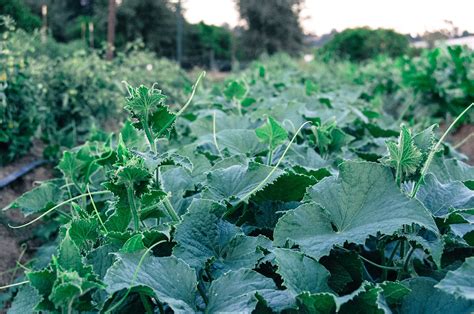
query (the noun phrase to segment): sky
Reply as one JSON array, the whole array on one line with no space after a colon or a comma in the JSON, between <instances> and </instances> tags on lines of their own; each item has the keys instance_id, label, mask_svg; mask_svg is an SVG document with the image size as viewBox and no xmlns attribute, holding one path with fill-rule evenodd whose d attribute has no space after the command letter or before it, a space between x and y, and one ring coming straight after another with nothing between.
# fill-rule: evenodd
<instances>
[{"instance_id":1,"label":"sky","mask_svg":"<svg viewBox=\"0 0 474 314\"><path fill-rule=\"evenodd\" d=\"M413 35L446 27L444 20L450 20L462 30L474 31L474 0L306 0L302 15L302 24L306 33L321 35L329 32L333 29L340 31L346 28L361 26L392 28L402 33L409 33ZM186 10L185 15L189 22L196 23L203 21L209 24L220 25L227 24L234 27L240 23L234 0L183 0L183 6Z\"/></svg>"}]
</instances>

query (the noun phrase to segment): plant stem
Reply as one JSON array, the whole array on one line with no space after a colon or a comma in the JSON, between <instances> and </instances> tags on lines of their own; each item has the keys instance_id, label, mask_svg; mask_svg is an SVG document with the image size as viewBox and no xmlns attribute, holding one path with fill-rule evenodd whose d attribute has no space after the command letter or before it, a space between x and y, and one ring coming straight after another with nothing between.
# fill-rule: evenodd
<instances>
[{"instance_id":1,"label":"plant stem","mask_svg":"<svg viewBox=\"0 0 474 314\"><path fill-rule=\"evenodd\" d=\"M12 284L11 284L4 286L0 286L0 290L2 290L17 286L18 286L29 283L29 281L23 281L21 282L16 283Z\"/></svg>"},{"instance_id":2,"label":"plant stem","mask_svg":"<svg viewBox=\"0 0 474 314\"><path fill-rule=\"evenodd\" d=\"M398 272L396 280L401 280L403 275L405 272L405 270L408 266L408 262L412 255L414 251L414 248L412 247L409 252L405 260L402 268L400 272ZM404 242L402 242L402 247L404 250ZM402 255L401 253L401 257L402 259L404 258L404 254Z\"/></svg>"},{"instance_id":3,"label":"plant stem","mask_svg":"<svg viewBox=\"0 0 474 314\"><path fill-rule=\"evenodd\" d=\"M127 193L128 199L132 214L134 223L134 230L138 231L139 229L139 221L138 212L135 205L135 201L134 197L133 186L128 186L127 189Z\"/></svg>"},{"instance_id":4,"label":"plant stem","mask_svg":"<svg viewBox=\"0 0 474 314\"><path fill-rule=\"evenodd\" d=\"M357 253L360 258L364 261L374 266L382 269L393 270L400 270L400 268L398 267L394 267L384 266L376 263L362 256L361 254ZM349 252L354 252L352 251L347 249L341 246L338 246L336 247L344 251Z\"/></svg>"},{"instance_id":5,"label":"plant stem","mask_svg":"<svg viewBox=\"0 0 474 314\"><path fill-rule=\"evenodd\" d=\"M408 270L408 264L412 255L416 249L413 245L408 253L403 266L403 269L406 273Z\"/></svg>"},{"instance_id":6,"label":"plant stem","mask_svg":"<svg viewBox=\"0 0 474 314\"><path fill-rule=\"evenodd\" d=\"M401 184L400 171L400 164L402 163L398 162L397 165L395 177L396 178L396 182L398 186L399 188Z\"/></svg>"},{"instance_id":7,"label":"plant stem","mask_svg":"<svg viewBox=\"0 0 474 314\"><path fill-rule=\"evenodd\" d=\"M273 157L273 151L271 146L270 145L269 150L267 157L267 165L270 166L271 166Z\"/></svg>"},{"instance_id":8,"label":"plant stem","mask_svg":"<svg viewBox=\"0 0 474 314\"><path fill-rule=\"evenodd\" d=\"M154 299L158 302L157 303L160 314L165 314L165 312L162 304L158 299Z\"/></svg>"},{"instance_id":9,"label":"plant stem","mask_svg":"<svg viewBox=\"0 0 474 314\"><path fill-rule=\"evenodd\" d=\"M178 215L174 209L167 196L166 196L163 201L163 203L168 213L172 219L173 220L177 222L181 221L181 219Z\"/></svg>"},{"instance_id":10,"label":"plant stem","mask_svg":"<svg viewBox=\"0 0 474 314\"><path fill-rule=\"evenodd\" d=\"M142 126L144 130L145 134L150 146L151 150L156 154L156 147L152 133L148 125L147 120L143 120L145 121L142 121Z\"/></svg>"},{"instance_id":11,"label":"plant stem","mask_svg":"<svg viewBox=\"0 0 474 314\"><path fill-rule=\"evenodd\" d=\"M214 144L218 152L218 153L222 160L223 158L223 157L221 153L220 149L218 145L216 133L216 113L214 110L213 115L213 124L212 122L213 130L213 138Z\"/></svg>"},{"instance_id":12,"label":"plant stem","mask_svg":"<svg viewBox=\"0 0 474 314\"><path fill-rule=\"evenodd\" d=\"M186 109L190 104L194 96L198 86L203 77L205 77L206 73L205 71L202 71L198 77L195 83L192 88L192 92L190 96L185 104L182 108L176 115L176 117L180 116Z\"/></svg>"},{"instance_id":13,"label":"plant stem","mask_svg":"<svg viewBox=\"0 0 474 314\"><path fill-rule=\"evenodd\" d=\"M75 299L74 297L73 300L72 298L68 304L68 308L67 312L68 314L72 314L73 310L72 312L72 306Z\"/></svg>"},{"instance_id":14,"label":"plant stem","mask_svg":"<svg viewBox=\"0 0 474 314\"><path fill-rule=\"evenodd\" d=\"M88 194L94 209L96 215L102 227L107 234L108 232L108 231L104 223L101 218L94 201L89 188L89 185L86 186Z\"/></svg>"},{"instance_id":15,"label":"plant stem","mask_svg":"<svg viewBox=\"0 0 474 314\"><path fill-rule=\"evenodd\" d=\"M363 275L364 276L368 279L365 280L369 280L371 282L375 282L371 275L368 271L365 265L365 264L362 263L362 267Z\"/></svg>"},{"instance_id":16,"label":"plant stem","mask_svg":"<svg viewBox=\"0 0 474 314\"><path fill-rule=\"evenodd\" d=\"M153 310L148 299L147 298L143 293L139 293L140 299L142 303L144 306L145 310L147 314L153 314Z\"/></svg>"},{"instance_id":17,"label":"plant stem","mask_svg":"<svg viewBox=\"0 0 474 314\"><path fill-rule=\"evenodd\" d=\"M212 275L209 270L207 266L206 265L205 271L207 276L209 280L210 281L212 281L213 280Z\"/></svg>"},{"instance_id":18,"label":"plant stem","mask_svg":"<svg viewBox=\"0 0 474 314\"><path fill-rule=\"evenodd\" d=\"M397 271L401 269L399 267L395 267L385 266L378 264L366 258L359 254L359 257L364 261L376 267L387 270L395 270Z\"/></svg>"},{"instance_id":19,"label":"plant stem","mask_svg":"<svg viewBox=\"0 0 474 314\"><path fill-rule=\"evenodd\" d=\"M203 287L201 282L199 282L197 286L198 291L201 296L203 299L205 304L207 305L208 303L208 299L206 295Z\"/></svg>"},{"instance_id":20,"label":"plant stem","mask_svg":"<svg viewBox=\"0 0 474 314\"><path fill-rule=\"evenodd\" d=\"M403 259L405 255L405 239L401 239L400 250L400 255L401 259Z\"/></svg>"},{"instance_id":21,"label":"plant stem","mask_svg":"<svg viewBox=\"0 0 474 314\"><path fill-rule=\"evenodd\" d=\"M399 242L398 240L390 255L386 265L388 265L392 264L393 259L398 248L400 244L400 240ZM387 278L387 272L385 269L383 272L383 280L386 280Z\"/></svg>"},{"instance_id":22,"label":"plant stem","mask_svg":"<svg viewBox=\"0 0 474 314\"><path fill-rule=\"evenodd\" d=\"M393 249L388 261L390 263L392 262L397 250L400 245L401 241L400 240L398 241L397 242L394 248Z\"/></svg>"},{"instance_id":23,"label":"plant stem","mask_svg":"<svg viewBox=\"0 0 474 314\"><path fill-rule=\"evenodd\" d=\"M240 102L234 99L234 98L231 100L232 106L234 106L237 110L238 116L242 117L242 111Z\"/></svg>"}]
</instances>

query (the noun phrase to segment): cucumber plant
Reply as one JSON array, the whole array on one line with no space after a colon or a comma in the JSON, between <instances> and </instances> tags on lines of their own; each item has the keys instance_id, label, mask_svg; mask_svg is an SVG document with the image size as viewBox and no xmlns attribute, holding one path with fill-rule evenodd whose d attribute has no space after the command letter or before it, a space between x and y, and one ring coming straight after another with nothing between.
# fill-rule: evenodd
<instances>
[{"instance_id":1,"label":"cucumber plant","mask_svg":"<svg viewBox=\"0 0 474 314\"><path fill-rule=\"evenodd\" d=\"M319 101L324 91L306 92L305 80L288 80L282 85L280 76L269 77L260 65L257 75L251 74L244 95L257 101L236 108L236 98L228 96L237 84L227 84L224 94L216 95L215 90L200 93L192 112L186 112L202 76L194 84L190 100L176 112L166 105L166 96L155 86L126 87L129 93L125 107L131 117L119 133L104 140L92 141L66 152L58 166L63 177L46 182L20 197L7 208L20 208L26 216L36 214L24 227L42 219L59 229L53 252L40 248L36 263L26 266L25 277L7 288L19 288L9 312L90 312L119 313L134 310L148 313L185 312L273 312L296 313L374 312L449 311L468 313L474 309L472 293L473 254L472 221L474 169L458 159L450 147L436 141L433 127L416 131L404 125L400 129L382 120L383 112L368 112L359 96L341 105L330 100Z\"/></svg>"}]
</instances>

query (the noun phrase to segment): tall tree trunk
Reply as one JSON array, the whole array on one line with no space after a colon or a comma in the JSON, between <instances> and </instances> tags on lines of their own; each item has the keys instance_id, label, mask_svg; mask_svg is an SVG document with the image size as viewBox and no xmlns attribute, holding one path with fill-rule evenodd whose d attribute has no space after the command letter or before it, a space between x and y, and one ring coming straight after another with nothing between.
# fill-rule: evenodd
<instances>
[{"instance_id":1,"label":"tall tree trunk","mask_svg":"<svg viewBox=\"0 0 474 314\"><path fill-rule=\"evenodd\" d=\"M109 0L108 13L108 19L107 40L107 52L106 56L107 60L111 60L113 58L114 54L115 31L116 17L116 0Z\"/></svg>"},{"instance_id":2,"label":"tall tree trunk","mask_svg":"<svg viewBox=\"0 0 474 314\"><path fill-rule=\"evenodd\" d=\"M41 39L42 43L44 43L46 42L47 32L47 16L48 8L46 4L43 4L41 8L42 14L42 20L41 35Z\"/></svg>"},{"instance_id":3,"label":"tall tree trunk","mask_svg":"<svg viewBox=\"0 0 474 314\"><path fill-rule=\"evenodd\" d=\"M89 27L89 45L92 50L94 47L94 26L93 22L89 22L88 29Z\"/></svg>"},{"instance_id":4,"label":"tall tree trunk","mask_svg":"<svg viewBox=\"0 0 474 314\"><path fill-rule=\"evenodd\" d=\"M177 25L176 40L176 58L177 62L181 67L182 61L182 56L183 52L182 52L183 26L183 19L181 11L181 0L178 0L178 1L176 5L176 21Z\"/></svg>"}]
</instances>

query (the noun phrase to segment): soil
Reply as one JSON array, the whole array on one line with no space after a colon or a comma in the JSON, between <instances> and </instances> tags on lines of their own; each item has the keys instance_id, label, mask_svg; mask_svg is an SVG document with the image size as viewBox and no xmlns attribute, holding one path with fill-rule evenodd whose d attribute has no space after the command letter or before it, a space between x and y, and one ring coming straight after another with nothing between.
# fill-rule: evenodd
<instances>
[{"instance_id":1,"label":"soil","mask_svg":"<svg viewBox=\"0 0 474 314\"><path fill-rule=\"evenodd\" d=\"M470 135L474 133L474 124L467 124L469 125L464 125L455 132L453 136L450 137L450 142L455 146L460 143L464 140L467 139L462 145L457 148L457 149L469 158L468 164L474 165L474 135Z\"/></svg>"},{"instance_id":2,"label":"soil","mask_svg":"<svg viewBox=\"0 0 474 314\"><path fill-rule=\"evenodd\" d=\"M0 211L0 286L12 283L16 275L21 274L21 268L14 270L17 262L23 263L29 260L34 247L36 246L32 239L32 228L16 229L9 228L8 224L16 225L27 222L18 210ZM0 209L7 206L18 197L38 184L39 182L53 178L53 170L51 165L46 164L33 170L4 188L0 189ZM24 166L36 160L40 159L41 154L38 150L38 146L33 145L36 149L32 149L28 155L7 166L0 168L0 178L3 178Z\"/></svg>"}]
</instances>

